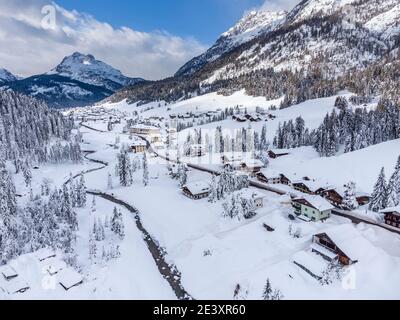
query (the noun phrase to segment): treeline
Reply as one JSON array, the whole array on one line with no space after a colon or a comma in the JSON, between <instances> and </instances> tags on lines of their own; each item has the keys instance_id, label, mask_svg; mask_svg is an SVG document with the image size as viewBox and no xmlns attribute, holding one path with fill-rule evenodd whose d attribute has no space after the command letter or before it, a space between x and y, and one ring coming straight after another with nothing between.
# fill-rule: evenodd
<instances>
[{"instance_id":1,"label":"treeline","mask_svg":"<svg viewBox=\"0 0 400 320\"><path fill-rule=\"evenodd\" d=\"M304 122L300 117L296 119L295 124L291 121L283 123L279 128L274 140L275 147L280 148L292 148L310 145L314 146L321 156L334 156L342 148L345 153L354 151L383 142L400 138L400 108L394 103L386 99L381 99L376 110L368 110L365 108L357 108L353 111L346 98L338 97L334 105L340 109L339 113L335 110L326 115L321 125L315 130L311 130L304 128Z\"/></svg>"},{"instance_id":2,"label":"treeline","mask_svg":"<svg viewBox=\"0 0 400 320\"><path fill-rule=\"evenodd\" d=\"M79 162L81 159L81 152L79 144L81 137L79 133L72 134L72 130L74 125L72 119L66 118L60 113L49 109L45 103L27 96L9 90L5 91L0 91L0 145L1 155L4 160L9 160L13 162L18 173L22 162L28 158L28 163L59 163L65 161Z\"/></svg>"}]
</instances>

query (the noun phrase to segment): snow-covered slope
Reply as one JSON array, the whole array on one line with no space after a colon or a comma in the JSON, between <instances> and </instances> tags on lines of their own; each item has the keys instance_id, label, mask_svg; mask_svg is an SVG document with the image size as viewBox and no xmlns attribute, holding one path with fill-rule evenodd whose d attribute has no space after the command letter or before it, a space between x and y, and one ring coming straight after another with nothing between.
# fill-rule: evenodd
<instances>
[{"instance_id":1,"label":"snow-covered slope","mask_svg":"<svg viewBox=\"0 0 400 320\"><path fill-rule=\"evenodd\" d=\"M49 106L59 108L89 105L106 98L125 86L134 84L145 80L138 78L130 78L123 75L120 71L105 63L96 59L91 55L86 55L76 52L70 56L65 57L62 62L51 71L47 73L30 77L20 80L16 78L10 80L2 83L0 74L0 84L20 92L43 100L47 102Z\"/></svg>"},{"instance_id":2,"label":"snow-covered slope","mask_svg":"<svg viewBox=\"0 0 400 320\"><path fill-rule=\"evenodd\" d=\"M260 35L271 31L278 27L285 20L286 12L282 11L277 12L265 10L259 11L252 11L246 15L234 26L226 32L222 34L215 44L203 54L191 60L178 70L177 75L186 75L197 71L209 62L213 61L220 57L225 53L228 52L242 44L251 40Z\"/></svg>"},{"instance_id":3,"label":"snow-covered slope","mask_svg":"<svg viewBox=\"0 0 400 320\"><path fill-rule=\"evenodd\" d=\"M11 82L9 81L14 81L18 80L18 78L10 72L7 70L3 68L0 68L0 83Z\"/></svg>"},{"instance_id":4,"label":"snow-covered slope","mask_svg":"<svg viewBox=\"0 0 400 320\"><path fill-rule=\"evenodd\" d=\"M389 87L391 82L396 84L395 71L393 77L374 84L368 80L368 72L362 73L369 68L381 68L388 65L388 57L395 59L400 46L399 10L400 0L304 0L288 12L254 11L249 13L233 27L223 34L209 50L185 64L174 76L163 80L125 88L109 99L112 103L127 99L128 102L165 100L169 103L199 95L217 91L226 94L245 89L248 94L255 96L263 96L270 100L285 96L284 107L311 99L330 96L344 89L353 90L357 94L374 91L376 95L384 93L382 88ZM354 90L356 85L363 82L369 88ZM379 74L383 72L370 71Z\"/></svg>"},{"instance_id":5,"label":"snow-covered slope","mask_svg":"<svg viewBox=\"0 0 400 320\"><path fill-rule=\"evenodd\" d=\"M63 61L50 72L47 74L55 74L85 83L106 88L106 89L114 91L123 86L136 83L144 80L139 78L130 78L123 75L120 71L105 63L96 59L93 55L86 55L76 52L71 55L64 58Z\"/></svg>"}]
</instances>

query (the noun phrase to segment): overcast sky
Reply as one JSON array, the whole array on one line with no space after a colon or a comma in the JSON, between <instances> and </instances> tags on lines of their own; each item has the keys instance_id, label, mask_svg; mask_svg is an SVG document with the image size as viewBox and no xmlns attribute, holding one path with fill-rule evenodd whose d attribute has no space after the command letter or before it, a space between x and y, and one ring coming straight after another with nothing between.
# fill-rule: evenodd
<instances>
[{"instance_id":1,"label":"overcast sky","mask_svg":"<svg viewBox=\"0 0 400 320\"><path fill-rule=\"evenodd\" d=\"M44 0L0 0L0 66L7 69L13 73L24 77L49 71L59 63L63 57L76 51L93 54L97 58L119 69L128 76L150 79L159 79L171 75L188 60L206 50L219 35L231 26L247 11L254 8L289 9L299 0L223 0L204 0L200 3L196 0L153 0L149 1L129 0L100 0L92 1L60 0L59 4ZM44 7L52 3L56 14L54 15L51 7Z\"/></svg>"}]
</instances>

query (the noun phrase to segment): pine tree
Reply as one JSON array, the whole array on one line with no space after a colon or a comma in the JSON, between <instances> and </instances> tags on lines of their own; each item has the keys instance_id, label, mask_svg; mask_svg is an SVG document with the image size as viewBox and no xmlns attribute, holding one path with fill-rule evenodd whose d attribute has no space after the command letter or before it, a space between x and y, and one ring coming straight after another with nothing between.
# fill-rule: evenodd
<instances>
[{"instance_id":1,"label":"pine tree","mask_svg":"<svg viewBox=\"0 0 400 320\"><path fill-rule=\"evenodd\" d=\"M125 235L124 230L124 226L122 214L120 210L117 210L116 206L114 209L112 218L111 223L111 231L113 232L120 237L121 240L124 239Z\"/></svg>"},{"instance_id":2,"label":"pine tree","mask_svg":"<svg viewBox=\"0 0 400 320\"><path fill-rule=\"evenodd\" d=\"M393 173L389 181L388 186L388 201L387 206L390 207L394 207L400 205L400 156L399 156Z\"/></svg>"},{"instance_id":3,"label":"pine tree","mask_svg":"<svg viewBox=\"0 0 400 320\"><path fill-rule=\"evenodd\" d=\"M149 175L148 164L147 160L146 153L144 153L143 158L143 162L142 166L143 170L143 185L146 186L148 185L149 181Z\"/></svg>"},{"instance_id":4,"label":"pine tree","mask_svg":"<svg viewBox=\"0 0 400 320\"><path fill-rule=\"evenodd\" d=\"M92 263L95 261L97 253L97 246L95 240L94 242L94 237L92 232L90 230L89 241L89 258Z\"/></svg>"},{"instance_id":5,"label":"pine tree","mask_svg":"<svg viewBox=\"0 0 400 320\"><path fill-rule=\"evenodd\" d=\"M187 168L185 164L179 164L178 173L179 171L179 182L180 188L181 188L186 185L187 181Z\"/></svg>"},{"instance_id":6,"label":"pine tree","mask_svg":"<svg viewBox=\"0 0 400 320\"><path fill-rule=\"evenodd\" d=\"M215 175L212 175L212 179L210 185L210 193L208 199L208 200L210 203L214 203L217 199L217 185Z\"/></svg>"},{"instance_id":7,"label":"pine tree","mask_svg":"<svg viewBox=\"0 0 400 320\"><path fill-rule=\"evenodd\" d=\"M356 197L356 190L355 183L353 182L349 182L345 187L344 197L343 202L347 209L353 210L357 208L358 207L358 203Z\"/></svg>"},{"instance_id":8,"label":"pine tree","mask_svg":"<svg viewBox=\"0 0 400 320\"><path fill-rule=\"evenodd\" d=\"M385 175L384 168L382 168L375 185L374 188L371 198L369 209L376 212L385 208L386 208L387 204L388 197L387 192L387 187Z\"/></svg>"},{"instance_id":9,"label":"pine tree","mask_svg":"<svg viewBox=\"0 0 400 320\"><path fill-rule=\"evenodd\" d=\"M272 296L273 292L271 284L269 279L268 277L263 291L263 292L262 296L263 300L272 300Z\"/></svg>"},{"instance_id":10,"label":"pine tree","mask_svg":"<svg viewBox=\"0 0 400 320\"><path fill-rule=\"evenodd\" d=\"M108 190L112 190L113 188L113 182L111 173L108 173L107 188Z\"/></svg>"},{"instance_id":11,"label":"pine tree","mask_svg":"<svg viewBox=\"0 0 400 320\"><path fill-rule=\"evenodd\" d=\"M85 207L86 205L87 198L86 193L87 192L85 180L83 173L80 176L80 180L78 184L76 190L77 188L76 194L77 192L77 206L81 208Z\"/></svg>"}]
</instances>

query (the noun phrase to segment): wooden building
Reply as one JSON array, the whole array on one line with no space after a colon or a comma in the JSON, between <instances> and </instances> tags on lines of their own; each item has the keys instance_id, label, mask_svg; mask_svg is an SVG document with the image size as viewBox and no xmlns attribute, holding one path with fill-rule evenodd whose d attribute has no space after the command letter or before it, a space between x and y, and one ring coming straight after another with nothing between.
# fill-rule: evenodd
<instances>
[{"instance_id":1,"label":"wooden building","mask_svg":"<svg viewBox=\"0 0 400 320\"><path fill-rule=\"evenodd\" d=\"M380 211L380 213L384 215L384 218L385 224L398 228L400 228L400 206L395 207L389 208Z\"/></svg>"},{"instance_id":2,"label":"wooden building","mask_svg":"<svg viewBox=\"0 0 400 320\"><path fill-rule=\"evenodd\" d=\"M263 166L263 163L259 160L255 159L251 159L249 160L245 160L240 163L241 170L250 174L254 174L259 173Z\"/></svg>"},{"instance_id":3,"label":"wooden building","mask_svg":"<svg viewBox=\"0 0 400 320\"><path fill-rule=\"evenodd\" d=\"M359 237L355 234L354 229L351 225L342 225L329 231L322 233L314 235L312 239L313 244L311 246L312 251L319 254L324 258L329 261L338 260L341 264L346 266L351 265L359 261L355 258L357 247L358 242L359 244Z\"/></svg>"},{"instance_id":4,"label":"wooden building","mask_svg":"<svg viewBox=\"0 0 400 320\"><path fill-rule=\"evenodd\" d=\"M205 198L209 196L210 192L210 187L209 182L205 181L196 181L198 182L189 183L184 186L183 185L182 191L184 195L194 200L197 200Z\"/></svg>"},{"instance_id":5,"label":"wooden building","mask_svg":"<svg viewBox=\"0 0 400 320\"><path fill-rule=\"evenodd\" d=\"M273 173L269 174L269 172L264 170L262 170L256 174L257 179L261 182L271 184L281 184L290 185L291 183L290 179L288 178L283 174L277 174Z\"/></svg>"},{"instance_id":6,"label":"wooden building","mask_svg":"<svg viewBox=\"0 0 400 320\"><path fill-rule=\"evenodd\" d=\"M281 149L283 150L269 150L268 152L268 156L272 159L274 159L284 156L291 154L285 150Z\"/></svg>"},{"instance_id":7,"label":"wooden building","mask_svg":"<svg viewBox=\"0 0 400 320\"><path fill-rule=\"evenodd\" d=\"M131 148L134 153L141 153L145 152L147 148L147 144L146 142L141 140L137 140L131 144Z\"/></svg>"}]
</instances>

